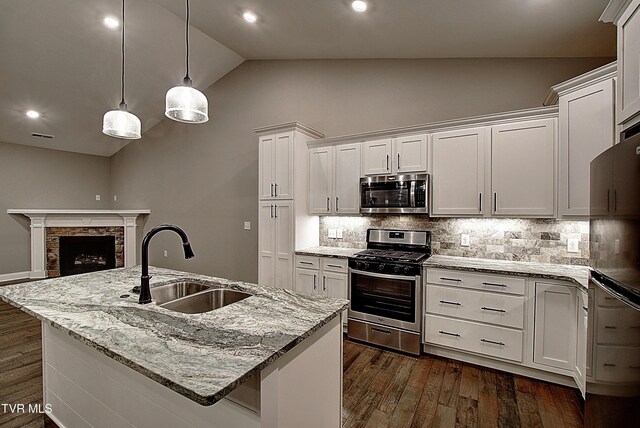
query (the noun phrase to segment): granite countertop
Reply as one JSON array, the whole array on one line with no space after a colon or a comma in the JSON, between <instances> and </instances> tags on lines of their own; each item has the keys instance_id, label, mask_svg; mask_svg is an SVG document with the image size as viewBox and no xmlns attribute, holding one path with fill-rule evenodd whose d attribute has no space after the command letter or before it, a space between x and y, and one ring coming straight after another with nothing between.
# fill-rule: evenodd
<instances>
[{"instance_id":1,"label":"granite countertop","mask_svg":"<svg viewBox=\"0 0 640 428\"><path fill-rule=\"evenodd\" d=\"M198 280L252 293L251 297L222 308L202 314L185 314L164 309L153 303L144 305L137 304L138 295L119 298L140 283L140 266L124 268L0 287L0 298L159 383L202 405L213 405L246 380L263 369L346 309L349 302L345 300L298 294L290 291L241 282L165 269L150 267L151 287L180 279Z\"/></svg>"},{"instance_id":2,"label":"granite countertop","mask_svg":"<svg viewBox=\"0 0 640 428\"><path fill-rule=\"evenodd\" d=\"M588 285L590 273L590 268L586 266L566 265L528 262L496 260L438 255L433 255L422 264L427 268L441 268L490 273L523 276L569 281L586 289Z\"/></svg>"},{"instance_id":3,"label":"granite countertop","mask_svg":"<svg viewBox=\"0 0 640 428\"><path fill-rule=\"evenodd\" d=\"M351 248L334 247L326 246L316 246L318 247L313 247L295 251L295 254L299 255L316 256L326 257L341 258L346 258L350 257L359 252L363 251L365 249Z\"/></svg>"}]
</instances>

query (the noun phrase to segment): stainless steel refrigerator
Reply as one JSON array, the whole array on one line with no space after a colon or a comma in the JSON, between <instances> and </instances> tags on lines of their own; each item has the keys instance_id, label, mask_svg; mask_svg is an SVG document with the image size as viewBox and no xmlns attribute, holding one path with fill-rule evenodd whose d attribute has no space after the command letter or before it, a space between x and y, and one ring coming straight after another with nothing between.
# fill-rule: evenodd
<instances>
[{"instance_id":1,"label":"stainless steel refrigerator","mask_svg":"<svg viewBox=\"0 0 640 428\"><path fill-rule=\"evenodd\" d=\"M621 135L621 142L602 153L591 162L590 175L590 265L592 269L592 278L589 285L587 363L587 379L585 405L585 427L640 427L640 125Z\"/></svg>"}]
</instances>

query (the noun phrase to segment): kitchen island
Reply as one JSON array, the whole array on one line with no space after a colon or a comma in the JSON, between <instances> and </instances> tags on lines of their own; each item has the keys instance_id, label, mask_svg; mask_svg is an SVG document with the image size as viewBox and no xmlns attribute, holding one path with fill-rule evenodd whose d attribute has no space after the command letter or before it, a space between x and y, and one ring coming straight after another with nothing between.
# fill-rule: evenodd
<instances>
[{"instance_id":1,"label":"kitchen island","mask_svg":"<svg viewBox=\"0 0 640 428\"><path fill-rule=\"evenodd\" d=\"M44 401L52 407L51 418L61 426L161 426L232 427L341 426L342 342L341 316L348 304L347 300L301 295L285 290L160 268L150 268L152 288L184 279L209 285L248 292L252 297L209 312L194 314L175 312L154 304L140 305L130 288L139 284L140 266L0 287L0 298L43 321L43 345Z\"/></svg>"}]
</instances>

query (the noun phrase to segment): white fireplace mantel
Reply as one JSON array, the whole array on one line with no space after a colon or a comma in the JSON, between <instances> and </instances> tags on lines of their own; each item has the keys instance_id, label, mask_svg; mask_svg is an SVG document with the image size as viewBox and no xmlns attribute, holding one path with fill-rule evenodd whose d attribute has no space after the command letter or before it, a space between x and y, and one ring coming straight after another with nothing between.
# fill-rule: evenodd
<instances>
[{"instance_id":1,"label":"white fireplace mantel","mask_svg":"<svg viewBox=\"0 0 640 428\"><path fill-rule=\"evenodd\" d=\"M31 219L31 270L29 274L30 278L47 278L46 261L46 227L124 227L124 267L136 265L136 233L137 225L136 220L138 216L150 214L150 210L146 209L132 210L85 210L63 209L8 209L6 213L23 215Z\"/></svg>"}]
</instances>

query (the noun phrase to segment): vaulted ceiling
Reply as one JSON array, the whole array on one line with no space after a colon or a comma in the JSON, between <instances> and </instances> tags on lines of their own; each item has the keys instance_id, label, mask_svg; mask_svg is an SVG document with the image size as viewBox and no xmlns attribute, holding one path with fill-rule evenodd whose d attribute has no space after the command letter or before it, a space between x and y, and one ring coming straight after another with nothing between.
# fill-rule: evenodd
<instances>
[{"instance_id":1,"label":"vaulted ceiling","mask_svg":"<svg viewBox=\"0 0 640 428\"><path fill-rule=\"evenodd\" d=\"M358 15L351 9L349 0L191 0L191 76L196 87L203 90L247 59L403 58L548 57L615 57L615 27L597 21L608 0L370 0L370 10ZM128 143L101 134L102 114L117 107L120 99L120 33L101 25L105 15L120 16L120 0L3 0L0 18L0 141L106 156L110 156ZM169 88L180 83L184 74L184 0L129 0L127 4L127 101L129 109L141 119L143 132L164 119L164 95ZM255 25L244 22L242 12L252 9L259 17ZM43 116L37 120L27 119L24 112L29 109L39 110ZM54 139L33 138L32 132L54 135Z\"/></svg>"}]
</instances>

